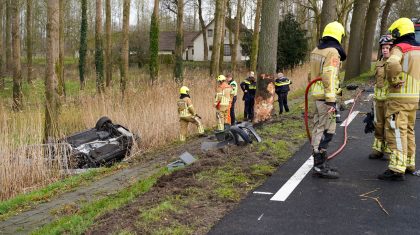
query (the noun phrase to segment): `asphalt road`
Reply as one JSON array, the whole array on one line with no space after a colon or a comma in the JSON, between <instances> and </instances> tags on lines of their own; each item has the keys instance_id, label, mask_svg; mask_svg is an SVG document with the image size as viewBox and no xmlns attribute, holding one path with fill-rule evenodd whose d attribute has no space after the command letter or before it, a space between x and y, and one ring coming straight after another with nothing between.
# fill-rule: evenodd
<instances>
[{"instance_id":1,"label":"asphalt road","mask_svg":"<svg viewBox=\"0 0 420 235\"><path fill-rule=\"evenodd\" d=\"M365 134L363 121L364 115L358 115L348 126L348 142L342 153L330 162L340 170L341 178L333 180L316 178L309 172L291 193L285 201L276 201L270 200L273 196L295 173L308 159L312 153L309 143L305 144L290 160L283 165L261 186L251 193L229 214L213 227L209 234L420 234L420 176L406 175L406 181L400 182L388 182L378 180L376 176L387 169L387 161L368 159L374 134ZM336 150L343 142L344 127L337 127L337 133L329 149ZM366 93L354 109L365 112L371 108L371 102L364 102ZM419 134L420 126L417 122L416 130ZM346 117L348 113L343 113L341 117ZM271 193L269 194L258 194L257 192ZM416 141L419 146L419 136ZM416 165L420 164L418 159Z\"/></svg>"}]
</instances>

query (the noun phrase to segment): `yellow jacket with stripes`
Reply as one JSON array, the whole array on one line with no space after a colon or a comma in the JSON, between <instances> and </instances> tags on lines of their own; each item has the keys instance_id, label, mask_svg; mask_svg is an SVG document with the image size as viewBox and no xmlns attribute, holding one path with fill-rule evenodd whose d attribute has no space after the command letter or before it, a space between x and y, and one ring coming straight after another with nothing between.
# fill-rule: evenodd
<instances>
[{"instance_id":1,"label":"yellow jacket with stripes","mask_svg":"<svg viewBox=\"0 0 420 235\"><path fill-rule=\"evenodd\" d=\"M312 85L310 93L313 98L317 100L324 100L327 102L336 102L336 95L340 93L341 89L339 87L340 82L339 77L340 60L340 56L336 48L329 48L321 49L315 48L311 53L310 59L311 71L310 69L309 80L311 81L317 78L321 77L323 81L319 81Z\"/></svg>"},{"instance_id":2,"label":"yellow jacket with stripes","mask_svg":"<svg viewBox=\"0 0 420 235\"><path fill-rule=\"evenodd\" d=\"M386 99L388 92L388 82L385 78L385 65L386 59L381 59L376 62L375 71L375 77L374 96L375 100L382 101L386 100Z\"/></svg>"},{"instance_id":3,"label":"yellow jacket with stripes","mask_svg":"<svg viewBox=\"0 0 420 235\"><path fill-rule=\"evenodd\" d=\"M191 117L196 115L196 113L193 106L192 101L189 97L185 97L183 98L178 100L177 104L178 108L178 113L180 118L186 118Z\"/></svg>"},{"instance_id":4,"label":"yellow jacket with stripes","mask_svg":"<svg viewBox=\"0 0 420 235\"><path fill-rule=\"evenodd\" d=\"M393 100L401 100L407 103L419 103L420 81L420 51L416 50L408 51L405 54L400 47L394 46L390 52L390 56L385 65L386 76L389 83L389 91L386 99Z\"/></svg>"}]
</instances>

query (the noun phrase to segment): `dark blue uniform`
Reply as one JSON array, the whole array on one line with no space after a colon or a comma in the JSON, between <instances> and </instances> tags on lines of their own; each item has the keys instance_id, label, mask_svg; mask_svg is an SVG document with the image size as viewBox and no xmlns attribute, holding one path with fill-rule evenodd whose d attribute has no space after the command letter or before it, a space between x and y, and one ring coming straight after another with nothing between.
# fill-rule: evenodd
<instances>
[{"instance_id":1,"label":"dark blue uniform","mask_svg":"<svg viewBox=\"0 0 420 235\"><path fill-rule=\"evenodd\" d=\"M286 77L280 77L282 78L277 78L275 81L275 90L278 96L279 108L279 113L282 114L283 112L283 106L285 110L287 112L289 112L289 108L287 102L287 96L290 89L289 85L293 83Z\"/></svg>"},{"instance_id":2,"label":"dark blue uniform","mask_svg":"<svg viewBox=\"0 0 420 235\"><path fill-rule=\"evenodd\" d=\"M239 85L244 93L243 99L245 102L244 116L244 120L252 120L254 115L254 102L256 91L256 82L252 79L248 78Z\"/></svg>"}]
</instances>

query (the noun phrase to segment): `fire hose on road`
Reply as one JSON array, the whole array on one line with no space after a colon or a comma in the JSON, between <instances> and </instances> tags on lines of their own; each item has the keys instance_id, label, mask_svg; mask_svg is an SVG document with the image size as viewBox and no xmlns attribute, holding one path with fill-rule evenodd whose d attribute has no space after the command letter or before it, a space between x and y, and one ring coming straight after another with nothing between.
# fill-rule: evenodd
<instances>
[{"instance_id":1,"label":"fire hose on road","mask_svg":"<svg viewBox=\"0 0 420 235\"><path fill-rule=\"evenodd\" d=\"M317 78L310 82L307 86L305 92L305 102L304 119L307 136L309 140L310 144L311 142L311 134L309 129L308 118L308 95L310 87L315 83L319 81L322 81L322 78ZM334 152L329 156L328 155L328 159L331 159L335 157L343 150L347 143L347 127L348 127L347 123L349 119L347 118L346 119L344 125L344 141L342 145ZM362 91L361 89L357 94L355 98L352 106L347 117L349 117L349 116L353 111L355 105Z\"/></svg>"}]
</instances>

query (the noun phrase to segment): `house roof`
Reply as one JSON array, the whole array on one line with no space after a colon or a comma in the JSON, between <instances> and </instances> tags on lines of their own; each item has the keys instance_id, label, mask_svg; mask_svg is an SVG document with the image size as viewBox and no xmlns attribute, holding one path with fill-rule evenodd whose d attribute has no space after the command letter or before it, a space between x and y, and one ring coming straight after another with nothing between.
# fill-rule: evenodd
<instances>
[{"instance_id":1,"label":"house roof","mask_svg":"<svg viewBox=\"0 0 420 235\"><path fill-rule=\"evenodd\" d=\"M175 50L176 32L177 31L169 31L165 32L160 32L159 37L159 51L173 51ZM193 38L200 32L184 32L184 49L188 47L192 47L193 45Z\"/></svg>"},{"instance_id":2,"label":"house roof","mask_svg":"<svg viewBox=\"0 0 420 235\"><path fill-rule=\"evenodd\" d=\"M234 31L236 23L236 21L235 23L236 17L232 19L233 18L226 17L225 20L225 25L231 32ZM240 33L245 32L249 30L245 25L241 23L240 28ZM199 36L201 35L201 31L199 31L192 40L193 41ZM206 30L214 21L214 18L213 20L209 22L206 26Z\"/></svg>"}]
</instances>

